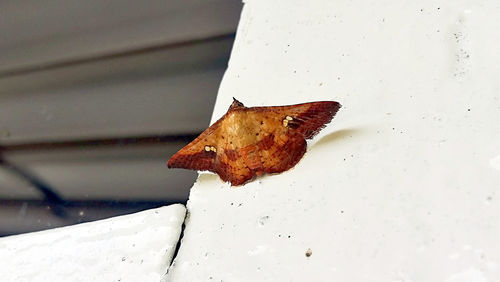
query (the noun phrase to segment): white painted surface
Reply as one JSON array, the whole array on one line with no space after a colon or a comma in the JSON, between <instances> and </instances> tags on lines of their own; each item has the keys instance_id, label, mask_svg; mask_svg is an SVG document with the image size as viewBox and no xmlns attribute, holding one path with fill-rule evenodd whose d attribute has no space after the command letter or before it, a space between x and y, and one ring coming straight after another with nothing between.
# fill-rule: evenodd
<instances>
[{"instance_id":1,"label":"white painted surface","mask_svg":"<svg viewBox=\"0 0 500 282\"><path fill-rule=\"evenodd\" d=\"M498 162L500 151L500 81L499 24L500 8L495 1L327 1L274 1L248 0L244 7L229 67L220 88L212 122L225 113L234 95L248 106L289 104L318 100L337 100L344 106L330 125L309 144L308 152L294 169L278 175L262 177L242 187L232 189L215 175L203 174L192 189L188 206L190 214L179 254L166 280L174 281L500 281L500 174ZM309 258L305 254L309 248L313 252Z\"/></svg>"},{"instance_id":2,"label":"white painted surface","mask_svg":"<svg viewBox=\"0 0 500 282\"><path fill-rule=\"evenodd\" d=\"M169 265L177 243L185 213L185 208L181 205L171 205L134 214L83 224L40 232L8 237L0 239L0 274L2 281L136 281L159 281Z\"/></svg>"}]
</instances>

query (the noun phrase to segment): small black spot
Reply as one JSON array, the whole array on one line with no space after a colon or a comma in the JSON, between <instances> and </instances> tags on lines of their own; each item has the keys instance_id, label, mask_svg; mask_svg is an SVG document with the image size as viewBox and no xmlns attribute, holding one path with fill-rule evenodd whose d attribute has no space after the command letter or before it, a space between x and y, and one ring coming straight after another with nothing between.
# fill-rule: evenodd
<instances>
[{"instance_id":1,"label":"small black spot","mask_svg":"<svg viewBox=\"0 0 500 282\"><path fill-rule=\"evenodd\" d=\"M470 108L466 111L470 112L472 110Z\"/></svg>"},{"instance_id":2,"label":"small black spot","mask_svg":"<svg viewBox=\"0 0 500 282\"><path fill-rule=\"evenodd\" d=\"M222 136L220 137L223 139L226 137Z\"/></svg>"},{"instance_id":3,"label":"small black spot","mask_svg":"<svg viewBox=\"0 0 500 282\"><path fill-rule=\"evenodd\" d=\"M257 136L260 134L258 133L254 134Z\"/></svg>"},{"instance_id":4,"label":"small black spot","mask_svg":"<svg viewBox=\"0 0 500 282\"><path fill-rule=\"evenodd\" d=\"M308 257L310 257L312 255L312 251L313 250L310 249L306 250L305 256Z\"/></svg>"},{"instance_id":5,"label":"small black spot","mask_svg":"<svg viewBox=\"0 0 500 282\"><path fill-rule=\"evenodd\" d=\"M296 129L300 126L300 123L294 120L290 121L289 121L287 125L288 125L289 128Z\"/></svg>"}]
</instances>

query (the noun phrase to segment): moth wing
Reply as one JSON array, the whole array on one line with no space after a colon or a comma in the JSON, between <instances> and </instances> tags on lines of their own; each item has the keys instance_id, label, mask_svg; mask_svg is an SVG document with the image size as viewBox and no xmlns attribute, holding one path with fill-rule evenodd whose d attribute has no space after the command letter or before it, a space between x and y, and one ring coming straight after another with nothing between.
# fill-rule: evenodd
<instances>
[{"instance_id":1,"label":"moth wing","mask_svg":"<svg viewBox=\"0 0 500 282\"><path fill-rule=\"evenodd\" d=\"M287 106L267 107L272 111L277 114L280 118L285 119L289 117L292 119L287 121L287 127L300 134L306 139L310 139L314 136L331 121L337 112L341 107L340 103L332 101L322 101L318 102L314 102Z\"/></svg>"},{"instance_id":2,"label":"moth wing","mask_svg":"<svg viewBox=\"0 0 500 282\"><path fill-rule=\"evenodd\" d=\"M261 165L261 170L267 173L276 173L285 171L296 165L300 160L306 151L307 145L305 139L309 139L313 137L331 121L341 106L338 102L328 101L321 101L287 106L267 107L259 107L253 108L258 115L266 116L265 125L266 137L261 140L256 144L259 150Z\"/></svg>"},{"instance_id":3,"label":"moth wing","mask_svg":"<svg viewBox=\"0 0 500 282\"><path fill-rule=\"evenodd\" d=\"M261 158L262 166L262 170L267 173L276 173L285 171L295 166L300 160L306 151L307 144L304 138L301 134L294 133L292 134L271 135L273 139L273 144L259 151Z\"/></svg>"},{"instance_id":4,"label":"moth wing","mask_svg":"<svg viewBox=\"0 0 500 282\"><path fill-rule=\"evenodd\" d=\"M253 178L254 175L252 171L242 164L238 165L238 162L230 162L220 161L217 166L217 170L216 172L222 180L226 182L230 182L232 186L236 186L241 185L245 183L249 180Z\"/></svg>"},{"instance_id":5,"label":"moth wing","mask_svg":"<svg viewBox=\"0 0 500 282\"><path fill-rule=\"evenodd\" d=\"M244 159L238 150L233 150L225 148L223 152L219 156L219 158L215 165L216 172L224 182L231 182L232 186L242 185L253 177L253 173L247 166Z\"/></svg>"},{"instance_id":6,"label":"moth wing","mask_svg":"<svg viewBox=\"0 0 500 282\"><path fill-rule=\"evenodd\" d=\"M218 153L211 150L206 150L206 145L210 149L210 146L215 146L217 143L217 133L219 130L218 126L219 121L211 126L197 137L197 138L184 147L171 157L168 163L168 168L180 168L204 171L209 171L216 172L216 168L215 164Z\"/></svg>"}]
</instances>

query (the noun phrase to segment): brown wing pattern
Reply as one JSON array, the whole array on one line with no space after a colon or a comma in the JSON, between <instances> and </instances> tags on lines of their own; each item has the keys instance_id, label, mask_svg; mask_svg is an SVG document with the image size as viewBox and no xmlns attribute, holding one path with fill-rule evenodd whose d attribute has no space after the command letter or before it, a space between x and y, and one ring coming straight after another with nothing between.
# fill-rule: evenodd
<instances>
[{"instance_id":1,"label":"brown wing pattern","mask_svg":"<svg viewBox=\"0 0 500 282\"><path fill-rule=\"evenodd\" d=\"M219 129L217 123L210 127L194 140L176 153L168 162L168 168L182 168L196 170L206 170L216 172L215 163L217 153L211 150L206 150L205 147L209 144L213 144L212 147L217 143L216 134L212 134Z\"/></svg>"},{"instance_id":2,"label":"brown wing pattern","mask_svg":"<svg viewBox=\"0 0 500 282\"><path fill-rule=\"evenodd\" d=\"M216 157L216 153L209 151L210 152L204 151L200 151L202 152L189 154L182 153L174 156L169 160L168 165L169 168L182 168L196 170L205 171L211 171L215 172L214 167L214 161Z\"/></svg>"},{"instance_id":3,"label":"brown wing pattern","mask_svg":"<svg viewBox=\"0 0 500 282\"><path fill-rule=\"evenodd\" d=\"M284 118L289 115L292 119L288 123L288 127L295 130L307 139L311 139L312 138L331 121L341 107L340 103L332 101L322 101L318 102L314 102L294 105L287 106L267 107ZM260 108L266 108L265 106Z\"/></svg>"},{"instance_id":4,"label":"brown wing pattern","mask_svg":"<svg viewBox=\"0 0 500 282\"><path fill-rule=\"evenodd\" d=\"M223 153L219 154L219 156L216 167L216 171L220 178L226 182L230 182L233 186L241 185L253 178L254 175L252 169L248 168L244 160L240 154L237 150L226 149Z\"/></svg>"},{"instance_id":5,"label":"brown wing pattern","mask_svg":"<svg viewBox=\"0 0 500 282\"><path fill-rule=\"evenodd\" d=\"M277 173L285 171L296 165L305 153L307 145L306 140L317 134L326 124L330 122L341 106L338 102L325 101L286 106L248 108L235 99L225 116L210 127L192 142L178 152L168 162L168 167L173 167L200 170L208 170L216 173L225 181L229 181L233 185L241 185L258 175L266 173Z\"/></svg>"},{"instance_id":6,"label":"brown wing pattern","mask_svg":"<svg viewBox=\"0 0 500 282\"><path fill-rule=\"evenodd\" d=\"M306 151L307 144L302 135L294 133L296 134L274 136L274 145L268 149L261 151L261 163L262 161L261 171L268 173L279 173L290 169L296 165L302 157Z\"/></svg>"}]
</instances>

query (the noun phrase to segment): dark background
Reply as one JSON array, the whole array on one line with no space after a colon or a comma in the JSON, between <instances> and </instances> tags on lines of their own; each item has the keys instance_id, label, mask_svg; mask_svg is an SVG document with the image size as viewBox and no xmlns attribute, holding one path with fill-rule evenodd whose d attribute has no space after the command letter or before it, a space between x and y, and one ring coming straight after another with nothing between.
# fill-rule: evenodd
<instances>
[{"instance_id":1,"label":"dark background","mask_svg":"<svg viewBox=\"0 0 500 282\"><path fill-rule=\"evenodd\" d=\"M238 0L127 1L79 0L3 1L0 5L0 237L94 220L178 202L185 203L197 172L182 170L167 170L166 163L169 157L208 126L217 91L228 61L242 5Z\"/></svg>"}]
</instances>

